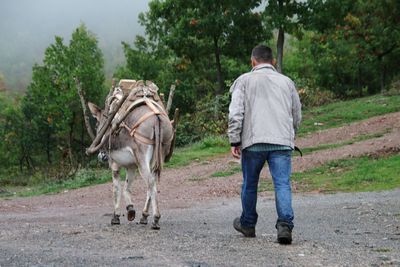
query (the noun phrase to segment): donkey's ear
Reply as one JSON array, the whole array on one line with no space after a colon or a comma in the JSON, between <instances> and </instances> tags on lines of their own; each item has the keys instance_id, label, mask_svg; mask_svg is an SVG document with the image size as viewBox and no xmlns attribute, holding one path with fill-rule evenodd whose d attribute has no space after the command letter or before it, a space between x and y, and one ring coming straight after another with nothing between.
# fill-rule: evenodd
<instances>
[{"instance_id":1,"label":"donkey's ear","mask_svg":"<svg viewBox=\"0 0 400 267\"><path fill-rule=\"evenodd\" d=\"M88 102L88 106L90 111L91 111L93 117L98 121L100 121L101 113L101 109L96 105L90 102Z\"/></svg>"}]
</instances>

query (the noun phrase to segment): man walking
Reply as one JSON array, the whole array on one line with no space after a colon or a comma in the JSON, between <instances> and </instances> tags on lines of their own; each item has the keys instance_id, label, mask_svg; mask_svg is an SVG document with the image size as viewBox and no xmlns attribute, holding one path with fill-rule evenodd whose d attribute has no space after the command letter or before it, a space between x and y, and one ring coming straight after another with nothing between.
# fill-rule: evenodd
<instances>
[{"instance_id":1,"label":"man walking","mask_svg":"<svg viewBox=\"0 0 400 267\"><path fill-rule=\"evenodd\" d=\"M290 180L291 170L291 154L294 147L294 139L301 120L301 103L293 81L287 77L277 72L272 64L273 58L271 49L263 45L258 45L252 51L251 60L253 68L251 72L241 75L233 84L230 90L232 96L229 108L229 120L228 133L233 158L241 158L243 181L241 196L242 212L241 216L235 219L233 223L234 228L247 237L255 237L255 228L258 216L256 211L258 182L260 173L266 160L274 183L276 207L278 217L276 224L278 242L282 244L291 244L294 214L292 207L292 197Z\"/></svg>"}]
</instances>

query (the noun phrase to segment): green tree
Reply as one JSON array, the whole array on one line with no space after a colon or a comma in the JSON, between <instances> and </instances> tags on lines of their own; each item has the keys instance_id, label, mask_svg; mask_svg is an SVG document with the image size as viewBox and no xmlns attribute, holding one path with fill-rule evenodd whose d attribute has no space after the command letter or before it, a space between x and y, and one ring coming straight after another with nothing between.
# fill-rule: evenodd
<instances>
[{"instance_id":1,"label":"green tree","mask_svg":"<svg viewBox=\"0 0 400 267\"><path fill-rule=\"evenodd\" d=\"M26 166L31 167L32 165L29 158L23 158L27 155L24 152L24 133L26 128L24 127L22 114L19 108L19 101L3 92L0 92L0 138L3 142L0 142L0 160L4 168L8 170L11 166L17 166L25 160ZM22 163L20 166L22 167Z\"/></svg>"},{"instance_id":2,"label":"green tree","mask_svg":"<svg viewBox=\"0 0 400 267\"><path fill-rule=\"evenodd\" d=\"M302 35L303 23L307 17L307 9L303 1L283 0L268 0L264 13L266 23L269 27L278 31L277 46L277 70L282 73L283 69L283 53L285 38L285 33L291 34L297 36Z\"/></svg>"},{"instance_id":3,"label":"green tree","mask_svg":"<svg viewBox=\"0 0 400 267\"><path fill-rule=\"evenodd\" d=\"M345 17L345 26L339 29L345 32L343 34L345 40L355 44L357 53L358 61L364 64L369 61L377 66L379 75L377 75L379 80L380 88L383 91L385 87L388 74L390 75L390 65L397 66L400 54L400 2L396 0L376 1L362 1L358 0L355 4L354 10ZM371 94L375 91L371 88Z\"/></svg>"},{"instance_id":4,"label":"green tree","mask_svg":"<svg viewBox=\"0 0 400 267\"><path fill-rule=\"evenodd\" d=\"M306 3L307 16L302 17L302 21L305 28L308 30L316 31L316 32L324 34L336 29L337 26L343 26L345 23L344 19L349 12L353 9L356 1L352 0L308 0Z\"/></svg>"},{"instance_id":5,"label":"green tree","mask_svg":"<svg viewBox=\"0 0 400 267\"><path fill-rule=\"evenodd\" d=\"M243 59L248 58L248 54L254 44L264 40L266 36L262 28L260 15L252 10L259 5L260 1L256 0L247 1L233 0L225 1L219 0L215 1L207 0L202 1L186 0L154 0L149 3L150 10L146 14L141 14L140 19L141 24L145 26L147 34L151 41L155 42L168 47L179 57L181 58L184 64L199 64L198 67L202 67L207 70L211 68L215 71L217 84L215 89L215 93L219 94L223 92L225 88L224 72L222 64L224 56L233 56ZM203 69L195 67L198 71Z\"/></svg>"},{"instance_id":6,"label":"green tree","mask_svg":"<svg viewBox=\"0 0 400 267\"><path fill-rule=\"evenodd\" d=\"M358 97L364 94L365 88L371 94L383 89L395 75L399 73L397 66L400 54L400 37L398 25L400 21L399 2L395 0L379 1L357 1L343 0L339 1L329 0L325 1L319 0L310 0L307 4L312 13L307 22L308 29L316 31L310 48L315 61L314 70L316 74L317 84L334 92L339 95L354 95L356 88Z\"/></svg>"},{"instance_id":7,"label":"green tree","mask_svg":"<svg viewBox=\"0 0 400 267\"><path fill-rule=\"evenodd\" d=\"M22 102L22 110L26 120L32 132L30 136L32 143L37 145L38 150L45 156L47 163L51 164L55 159L60 164L67 162L69 166L76 164L77 160L76 156L82 157L86 141L83 123L83 117L74 79L78 78L82 85L86 97L92 101L97 102L105 93L104 87L103 60L102 54L97 45L97 39L87 30L85 26L81 24L73 33L69 46L64 45L61 37L56 37L55 42L46 49L42 67L36 64L33 68L32 81Z\"/></svg>"}]
</instances>

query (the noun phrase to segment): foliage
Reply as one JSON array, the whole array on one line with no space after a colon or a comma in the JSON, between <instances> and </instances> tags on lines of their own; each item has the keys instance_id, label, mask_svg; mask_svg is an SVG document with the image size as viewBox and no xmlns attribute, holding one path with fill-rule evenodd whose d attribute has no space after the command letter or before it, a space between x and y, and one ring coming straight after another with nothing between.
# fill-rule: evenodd
<instances>
[{"instance_id":1,"label":"foliage","mask_svg":"<svg viewBox=\"0 0 400 267\"><path fill-rule=\"evenodd\" d=\"M25 152L25 149L30 147L30 144L27 138L27 133L22 112L21 111L19 103L19 99L15 98L4 92L0 94L0 138L3 142L0 142L0 159L3 167L8 168L14 166L19 166L22 171L23 162L30 166L30 159ZM5 170L0 170L1 172Z\"/></svg>"},{"instance_id":2,"label":"foliage","mask_svg":"<svg viewBox=\"0 0 400 267\"><path fill-rule=\"evenodd\" d=\"M32 81L22 102L21 107L27 132L27 137L31 146L24 149L30 158L36 158L35 166L44 160L49 164L57 163L59 168L76 165L80 157L83 161L84 147L87 142L86 131L83 125L83 118L79 99L75 85L75 78L79 79L87 99L96 102L104 95L103 83L104 79L102 54L98 47L96 39L87 29L83 24L73 32L69 46L65 46L61 37L56 37L55 42L46 49L43 65L34 65Z\"/></svg>"},{"instance_id":3,"label":"foliage","mask_svg":"<svg viewBox=\"0 0 400 267\"><path fill-rule=\"evenodd\" d=\"M296 83L303 108L306 108L324 105L335 101L337 97L331 91L322 89L317 84L315 79L314 62L315 61L310 49L312 45L312 40L315 34L311 32L303 32L303 39L290 38L288 41L290 45L286 52L286 56L284 60L285 66L285 74L291 77Z\"/></svg>"},{"instance_id":4,"label":"foliage","mask_svg":"<svg viewBox=\"0 0 400 267\"><path fill-rule=\"evenodd\" d=\"M313 13L313 17L309 22L310 29L316 29L317 33L313 38L311 49L315 62L316 83L325 88L334 91L337 95L354 96L363 96L365 90L370 94L383 91L390 81L398 72L397 63L400 56L400 31L397 25L399 24L400 4L397 0L379 1L310 1L309 6ZM336 23L323 27L317 23L324 19Z\"/></svg>"},{"instance_id":5,"label":"foliage","mask_svg":"<svg viewBox=\"0 0 400 267\"><path fill-rule=\"evenodd\" d=\"M339 0L341 1L333 0L307 0L307 11L310 15L303 18L303 23L306 28L320 33L327 33L333 30L338 26L340 27L345 24L344 18L354 7L356 1L352 0Z\"/></svg>"},{"instance_id":6,"label":"foliage","mask_svg":"<svg viewBox=\"0 0 400 267\"><path fill-rule=\"evenodd\" d=\"M400 95L400 75L399 75L394 78L389 87L388 90L383 92L386 95L390 95L388 96L395 95Z\"/></svg>"},{"instance_id":7,"label":"foliage","mask_svg":"<svg viewBox=\"0 0 400 267\"><path fill-rule=\"evenodd\" d=\"M303 27L303 21L308 14L304 1L288 0L268 0L263 15L265 19L265 23L270 30L275 28L278 32L277 45L277 70L282 73L283 67L283 53L285 33L288 33L297 36L301 36Z\"/></svg>"},{"instance_id":8,"label":"foliage","mask_svg":"<svg viewBox=\"0 0 400 267\"><path fill-rule=\"evenodd\" d=\"M179 122L177 133L177 145L179 146L188 144L200 140L204 138L204 133L213 136L225 135L226 133L228 121L227 120L227 112L230 100L230 96L228 92L223 95L215 96L209 95L205 97L196 104L195 111L191 114L186 114Z\"/></svg>"},{"instance_id":9,"label":"foliage","mask_svg":"<svg viewBox=\"0 0 400 267\"><path fill-rule=\"evenodd\" d=\"M224 1L220 0L216 1L204 0L206 1L168 0L165 1L155 0L149 3L150 10L140 16L140 20L146 29L146 33L151 41L156 42L171 49L178 57L184 59L188 64L207 63L209 66L203 69L197 68L198 74L203 75L203 70L208 77L208 71L211 67L215 74L212 80L217 81L217 85L213 86L216 93L222 93L225 89L221 59L224 56L229 56L233 55L237 58L241 59L248 58L250 49L257 43L265 39L265 34L261 27L261 19L258 13L251 11L259 4L259 0L243 1L234 0Z\"/></svg>"}]
</instances>

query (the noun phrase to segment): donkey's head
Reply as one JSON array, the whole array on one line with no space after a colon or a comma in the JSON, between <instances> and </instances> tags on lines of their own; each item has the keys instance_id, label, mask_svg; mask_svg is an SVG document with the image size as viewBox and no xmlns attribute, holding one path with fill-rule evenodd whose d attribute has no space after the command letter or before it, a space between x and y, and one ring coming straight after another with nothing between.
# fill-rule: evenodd
<instances>
[{"instance_id":1,"label":"donkey's head","mask_svg":"<svg viewBox=\"0 0 400 267\"><path fill-rule=\"evenodd\" d=\"M107 112L99 107L93 103L89 102L88 105L90 111L94 119L95 117L96 121L96 133L98 134L100 129L101 129L105 122L107 118L108 112Z\"/></svg>"},{"instance_id":2,"label":"donkey's head","mask_svg":"<svg viewBox=\"0 0 400 267\"><path fill-rule=\"evenodd\" d=\"M114 91L110 91L105 101L105 106L103 110L96 105L90 102L88 103L89 111L90 109L92 115L96 120L97 121L96 125L96 129L97 135L101 129L102 129L108 118L116 109L116 106L123 97L123 91L116 87Z\"/></svg>"},{"instance_id":3,"label":"donkey's head","mask_svg":"<svg viewBox=\"0 0 400 267\"><path fill-rule=\"evenodd\" d=\"M105 102L105 108L102 110L96 105L92 103L88 103L89 110L91 111L92 115L96 120L96 136L91 145L87 150L88 155L96 152L103 147L107 138L108 134L106 133L110 131L110 125L116 113L125 99L126 97L121 90L114 89L116 90L110 90Z\"/></svg>"}]
</instances>

